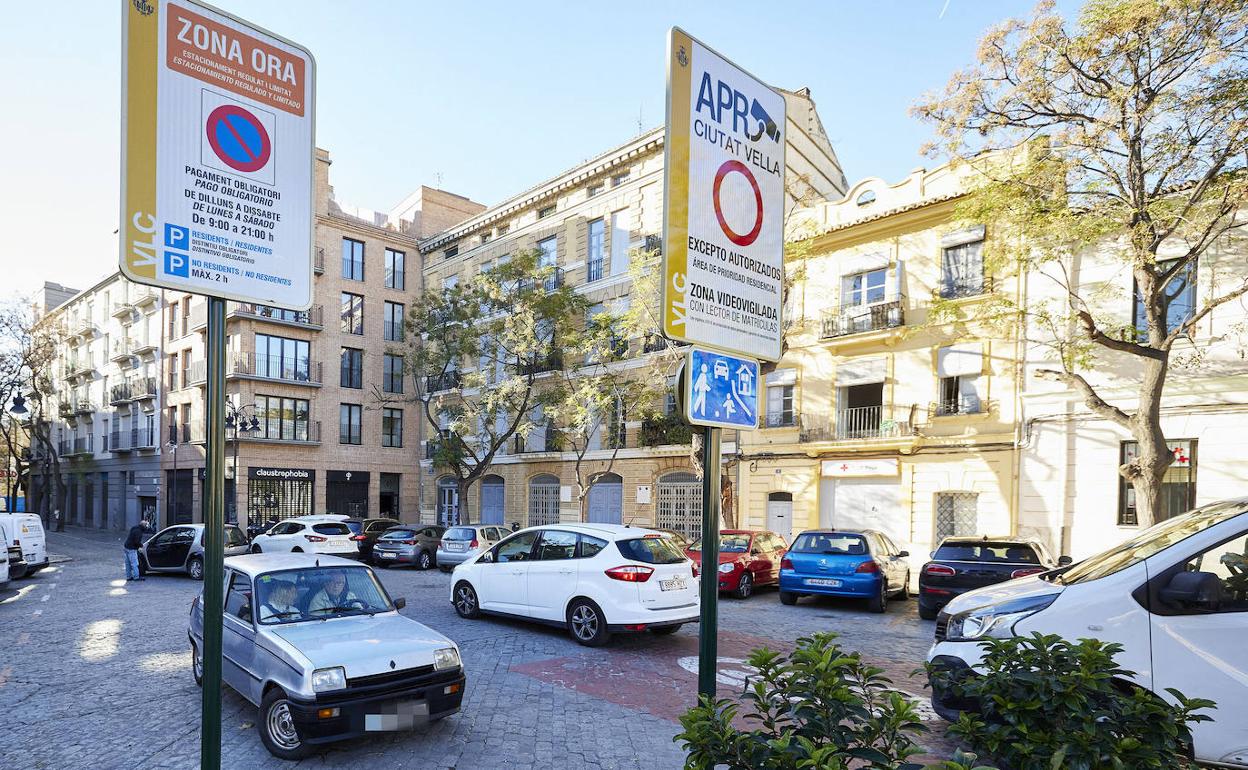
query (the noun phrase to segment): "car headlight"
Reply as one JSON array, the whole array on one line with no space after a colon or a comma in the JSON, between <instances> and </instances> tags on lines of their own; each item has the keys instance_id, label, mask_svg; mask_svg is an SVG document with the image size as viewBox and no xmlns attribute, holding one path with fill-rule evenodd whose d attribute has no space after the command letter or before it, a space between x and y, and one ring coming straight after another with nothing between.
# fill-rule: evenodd
<instances>
[{"instance_id":1,"label":"car headlight","mask_svg":"<svg viewBox=\"0 0 1248 770\"><path fill-rule=\"evenodd\" d=\"M719 564L718 571L725 574L733 572L737 566L737 562L731 562L727 563Z\"/></svg>"},{"instance_id":2,"label":"car headlight","mask_svg":"<svg viewBox=\"0 0 1248 770\"><path fill-rule=\"evenodd\" d=\"M345 689L346 685L345 671L343 667L332 667L334 668L317 669L311 674L312 688L314 692L322 692Z\"/></svg>"},{"instance_id":3,"label":"car headlight","mask_svg":"<svg viewBox=\"0 0 1248 770\"><path fill-rule=\"evenodd\" d=\"M435 670L442 670L454 668L461 666L461 660L458 652L455 647L438 649L434 653L434 666Z\"/></svg>"},{"instance_id":4,"label":"car headlight","mask_svg":"<svg viewBox=\"0 0 1248 770\"><path fill-rule=\"evenodd\" d=\"M1046 608L1053 603L1058 594L1054 593L1045 595L1027 597L1008 601L998 604L981 607L954 615L949 621L946 638L950 641L971 641L987 638L1009 638L1014 636L1013 628L1016 623Z\"/></svg>"}]
</instances>

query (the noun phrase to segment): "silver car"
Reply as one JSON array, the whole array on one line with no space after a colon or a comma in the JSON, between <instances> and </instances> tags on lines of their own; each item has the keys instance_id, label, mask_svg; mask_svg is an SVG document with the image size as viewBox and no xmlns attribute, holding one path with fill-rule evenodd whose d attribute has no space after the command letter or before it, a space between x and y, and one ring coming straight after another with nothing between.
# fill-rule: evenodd
<instances>
[{"instance_id":1,"label":"silver car","mask_svg":"<svg viewBox=\"0 0 1248 770\"><path fill-rule=\"evenodd\" d=\"M488 549L510 534L510 530L502 526L486 525L465 525L448 528L443 534L436 553L436 564L442 572L449 572L456 566L482 550Z\"/></svg>"},{"instance_id":2,"label":"silver car","mask_svg":"<svg viewBox=\"0 0 1248 770\"><path fill-rule=\"evenodd\" d=\"M141 546L138 555L140 576L152 572L180 572L188 574L195 580L203 580L204 562L203 558L204 548L203 542L204 524L173 525L160 531ZM228 557L248 553L248 544L246 536L238 526L226 525L225 532L224 554Z\"/></svg>"},{"instance_id":3,"label":"silver car","mask_svg":"<svg viewBox=\"0 0 1248 770\"><path fill-rule=\"evenodd\" d=\"M322 554L275 553L237 556L225 560L222 680L259 708L257 723L265 748L277 758L296 759L309 755L314 745L370 733L403 729L449 716L461 708L465 678L457 646L448 638L397 612L405 606L403 598L392 600L371 569L355 561ZM192 603L188 634L196 683L203 685L203 596Z\"/></svg>"}]
</instances>

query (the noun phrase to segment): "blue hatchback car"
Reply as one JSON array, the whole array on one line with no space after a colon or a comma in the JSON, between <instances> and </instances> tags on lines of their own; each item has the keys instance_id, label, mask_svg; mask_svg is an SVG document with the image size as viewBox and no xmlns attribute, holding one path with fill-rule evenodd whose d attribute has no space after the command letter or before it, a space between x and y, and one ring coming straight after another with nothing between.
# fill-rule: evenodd
<instances>
[{"instance_id":1,"label":"blue hatchback car","mask_svg":"<svg viewBox=\"0 0 1248 770\"><path fill-rule=\"evenodd\" d=\"M904 600L909 598L910 571L907 551L901 550L884 534L873 530L811 530L801 534L796 538L782 562L779 580L780 600L787 605L793 605L803 595L824 595L865 598L871 611L883 613L890 595Z\"/></svg>"}]
</instances>

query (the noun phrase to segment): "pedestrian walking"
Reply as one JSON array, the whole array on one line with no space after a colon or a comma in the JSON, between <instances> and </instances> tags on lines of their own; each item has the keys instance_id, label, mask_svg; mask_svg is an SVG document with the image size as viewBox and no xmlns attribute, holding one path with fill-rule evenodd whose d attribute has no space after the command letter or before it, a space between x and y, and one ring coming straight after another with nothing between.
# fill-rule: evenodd
<instances>
[{"instance_id":1,"label":"pedestrian walking","mask_svg":"<svg viewBox=\"0 0 1248 770\"><path fill-rule=\"evenodd\" d=\"M145 535L150 534L152 530L147 519L142 519L139 524L131 527L124 543L126 581L146 580L139 572L138 552L144 541Z\"/></svg>"}]
</instances>

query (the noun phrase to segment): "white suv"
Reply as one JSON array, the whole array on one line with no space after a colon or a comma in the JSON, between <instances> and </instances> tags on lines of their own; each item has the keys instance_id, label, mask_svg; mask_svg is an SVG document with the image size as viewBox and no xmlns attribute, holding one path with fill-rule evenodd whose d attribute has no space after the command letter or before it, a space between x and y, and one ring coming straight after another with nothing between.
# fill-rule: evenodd
<instances>
[{"instance_id":1,"label":"white suv","mask_svg":"<svg viewBox=\"0 0 1248 770\"><path fill-rule=\"evenodd\" d=\"M302 552L328 554L350 557L358 557L358 545L352 538L352 532L345 522L349 516L325 514L295 517L278 523L265 533L257 536L252 540L251 553L292 552Z\"/></svg>"},{"instance_id":2,"label":"white suv","mask_svg":"<svg viewBox=\"0 0 1248 770\"><path fill-rule=\"evenodd\" d=\"M682 624L699 620L699 595L693 564L662 532L620 525L568 523L523 529L454 568L450 598L459 616L473 619L484 613L521 617L566 627L575 640L590 647L605 644L613 632L651 631L658 634L674 633Z\"/></svg>"}]
</instances>

